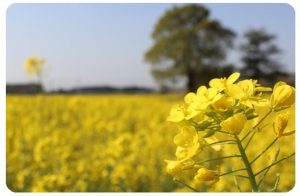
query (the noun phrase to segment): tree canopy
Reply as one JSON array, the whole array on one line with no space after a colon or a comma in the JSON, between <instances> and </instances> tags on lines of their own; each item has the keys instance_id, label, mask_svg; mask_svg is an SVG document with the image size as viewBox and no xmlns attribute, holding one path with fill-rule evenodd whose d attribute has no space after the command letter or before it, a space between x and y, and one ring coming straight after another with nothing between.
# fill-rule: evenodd
<instances>
[{"instance_id":1,"label":"tree canopy","mask_svg":"<svg viewBox=\"0 0 300 196\"><path fill-rule=\"evenodd\" d=\"M287 73L280 69L282 66L275 57L281 52L277 45L275 43L275 35L269 34L265 30L261 29L251 29L244 34L245 42L241 46L241 50L243 54L242 59L244 63L244 67L241 69L242 75L259 80L260 81L264 81L264 83L275 83L273 82L279 79L277 78L287 76Z\"/></svg>"},{"instance_id":2,"label":"tree canopy","mask_svg":"<svg viewBox=\"0 0 300 196\"><path fill-rule=\"evenodd\" d=\"M227 28L223 27L221 23L209 18L209 10L202 5L196 4L189 4L182 7L175 6L169 10L160 18L155 27L152 36L154 42L152 47L145 53L145 59L152 64L152 73L155 79L162 85L167 85L174 82L182 81L186 81L186 86L189 91L193 91L197 88L199 84L204 84L208 82L212 75L216 77L228 72L233 68L231 67L225 67L225 64L220 63L226 58L226 49L232 46L232 41L235 35L233 31Z\"/></svg>"}]
</instances>

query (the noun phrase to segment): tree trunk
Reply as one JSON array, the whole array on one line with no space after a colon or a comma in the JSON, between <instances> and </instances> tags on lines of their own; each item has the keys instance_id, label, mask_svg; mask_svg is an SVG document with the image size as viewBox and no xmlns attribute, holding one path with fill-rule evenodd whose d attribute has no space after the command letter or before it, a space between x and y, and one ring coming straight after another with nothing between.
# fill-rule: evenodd
<instances>
[{"instance_id":1,"label":"tree trunk","mask_svg":"<svg viewBox=\"0 0 300 196\"><path fill-rule=\"evenodd\" d=\"M188 92L195 92L196 90L196 85L195 76L191 70L189 70L187 74L187 87L186 85Z\"/></svg>"}]
</instances>

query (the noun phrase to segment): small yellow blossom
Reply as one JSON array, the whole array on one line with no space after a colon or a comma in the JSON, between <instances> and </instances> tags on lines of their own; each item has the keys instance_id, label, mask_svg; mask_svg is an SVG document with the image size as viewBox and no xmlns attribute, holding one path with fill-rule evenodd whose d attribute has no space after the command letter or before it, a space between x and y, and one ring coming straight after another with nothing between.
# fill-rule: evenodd
<instances>
[{"instance_id":1,"label":"small yellow blossom","mask_svg":"<svg viewBox=\"0 0 300 196\"><path fill-rule=\"evenodd\" d=\"M222 91L227 88L227 87L231 85L240 77L240 73L236 72L232 74L227 78L229 79L225 78L218 78L212 79L209 83L210 87L217 89L218 91Z\"/></svg>"},{"instance_id":2,"label":"small yellow blossom","mask_svg":"<svg viewBox=\"0 0 300 196\"><path fill-rule=\"evenodd\" d=\"M27 58L24 63L24 67L26 71L29 75L39 75L41 73L42 69L42 65L44 64L45 60L37 57L35 56L30 56L32 57Z\"/></svg>"},{"instance_id":3,"label":"small yellow blossom","mask_svg":"<svg viewBox=\"0 0 300 196\"><path fill-rule=\"evenodd\" d=\"M181 171L184 170L188 169L192 169L194 164L194 161L192 160L187 160L185 161L181 160L177 161L169 160L165 160L167 162L167 166L166 169L167 173L172 174L170 175L175 175Z\"/></svg>"},{"instance_id":4,"label":"small yellow blossom","mask_svg":"<svg viewBox=\"0 0 300 196\"><path fill-rule=\"evenodd\" d=\"M194 102L195 98L196 98L196 94L192 92L188 93L187 95L185 95L184 99L185 103L190 104L193 102Z\"/></svg>"},{"instance_id":5,"label":"small yellow blossom","mask_svg":"<svg viewBox=\"0 0 300 196\"><path fill-rule=\"evenodd\" d=\"M238 135L243 129L247 121L247 120L246 116L242 113L238 113L231 117L230 117L221 123L220 125L223 129L223 130L228 132L234 135Z\"/></svg>"},{"instance_id":6,"label":"small yellow blossom","mask_svg":"<svg viewBox=\"0 0 300 196\"><path fill-rule=\"evenodd\" d=\"M252 103L248 102L249 98L250 98L254 95L255 91L255 87L256 81L254 80L244 80L242 81L241 81L236 84L234 84L228 87L228 92L229 96L233 97L235 99L240 100L241 103L243 103L248 106L248 105Z\"/></svg>"},{"instance_id":7,"label":"small yellow blossom","mask_svg":"<svg viewBox=\"0 0 300 196\"><path fill-rule=\"evenodd\" d=\"M185 114L184 109L185 111L184 107L178 104L176 105L174 105L171 109L170 113L167 119L168 121L173 122L179 122L185 119Z\"/></svg>"},{"instance_id":8,"label":"small yellow blossom","mask_svg":"<svg viewBox=\"0 0 300 196\"><path fill-rule=\"evenodd\" d=\"M187 109L188 114L189 112L189 118L192 118L200 114L210 105L214 103L219 100L222 96L222 94L218 92L218 90L214 88L208 88L205 86L200 86L197 91L197 94L193 93L190 93L186 95L184 99L187 104L188 104Z\"/></svg>"},{"instance_id":9,"label":"small yellow blossom","mask_svg":"<svg viewBox=\"0 0 300 196\"><path fill-rule=\"evenodd\" d=\"M198 142L193 145L187 148L184 148L180 146L177 147L176 152L176 154L175 152L177 158L179 159L177 160L186 160L191 158L196 155L199 149L200 145L200 143Z\"/></svg>"},{"instance_id":10,"label":"small yellow blossom","mask_svg":"<svg viewBox=\"0 0 300 196\"><path fill-rule=\"evenodd\" d=\"M200 102L204 104L204 105L208 105L213 103L218 100L222 97L222 94L218 92L218 90L214 88L208 88L205 86L200 86L197 90L197 96Z\"/></svg>"},{"instance_id":11,"label":"small yellow blossom","mask_svg":"<svg viewBox=\"0 0 300 196\"><path fill-rule=\"evenodd\" d=\"M278 137L285 136L287 136L295 133L295 131L284 132L288 124L288 122L291 117L290 112L287 112L280 114L278 116L277 115L273 124L273 129L275 133Z\"/></svg>"},{"instance_id":12,"label":"small yellow blossom","mask_svg":"<svg viewBox=\"0 0 300 196\"><path fill-rule=\"evenodd\" d=\"M273 92L271 96L271 104L272 108L277 109L288 107L295 103L295 88L283 82L277 82L274 87Z\"/></svg>"},{"instance_id":13,"label":"small yellow blossom","mask_svg":"<svg viewBox=\"0 0 300 196\"><path fill-rule=\"evenodd\" d=\"M174 143L178 146L182 146L180 147L186 148L192 146L198 142L198 135L194 127L190 126L183 126L185 127L181 127L181 131L174 137Z\"/></svg>"},{"instance_id":14,"label":"small yellow blossom","mask_svg":"<svg viewBox=\"0 0 300 196\"><path fill-rule=\"evenodd\" d=\"M259 95L256 95L256 92L260 92L269 91L272 89L265 87L261 87L257 82L257 80L247 79L249 80L243 80L235 84L229 86L227 92L228 95L233 98L240 101L238 102L240 103L251 108L255 105L256 106L263 106L267 104L268 104L268 100L263 98Z\"/></svg>"},{"instance_id":15,"label":"small yellow blossom","mask_svg":"<svg viewBox=\"0 0 300 196\"><path fill-rule=\"evenodd\" d=\"M228 109L232 106L233 102L233 99L231 97L227 97L223 96L223 97L219 99L219 100L212 104L212 106L216 111L220 112L224 112L228 111Z\"/></svg>"},{"instance_id":16,"label":"small yellow blossom","mask_svg":"<svg viewBox=\"0 0 300 196\"><path fill-rule=\"evenodd\" d=\"M207 181L215 183L215 182L219 181L219 177L217 173L215 171L209 170L205 168L200 168L197 172L196 176L193 178L197 181Z\"/></svg>"}]
</instances>

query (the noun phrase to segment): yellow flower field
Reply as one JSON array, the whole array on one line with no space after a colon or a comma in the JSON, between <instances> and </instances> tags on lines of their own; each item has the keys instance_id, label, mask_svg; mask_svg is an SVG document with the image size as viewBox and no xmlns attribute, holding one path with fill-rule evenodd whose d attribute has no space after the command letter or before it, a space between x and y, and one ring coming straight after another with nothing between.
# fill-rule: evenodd
<instances>
[{"instance_id":1,"label":"yellow flower field","mask_svg":"<svg viewBox=\"0 0 300 196\"><path fill-rule=\"evenodd\" d=\"M6 147L7 155L6 159L7 185L12 191L77 191L107 192L124 191L162 192L171 191L192 191L179 183L173 181L173 177L166 172L166 161L176 158L174 150L176 146L173 142L174 137L179 131L175 124L166 121L170 111L173 105L182 102L183 96L177 95L123 95L71 96L53 95L21 96L8 95L6 107ZM295 181L295 166L294 158L290 158L271 168L263 185L267 189L272 189L276 174L280 173L280 180L278 191L288 191L293 188ZM282 156L287 155L295 151L294 140L294 135L280 138L280 146L274 146L267 155L255 163L257 168L262 167L270 163L275 151L279 148ZM213 185L203 185L199 191L239 191L235 183L235 178L230 175L222 177ZM254 155L274 139L274 133L269 126L255 135L255 141L261 141L250 145L247 153ZM219 170L228 171L233 168L237 169L241 167L237 161L226 161ZM249 182L244 179L238 179L241 191L249 190ZM206 151L201 154L202 159L209 159L212 155L211 151ZM233 151L237 149L230 149L224 148L223 151ZM272 116L268 116L268 120L273 122Z\"/></svg>"}]
</instances>

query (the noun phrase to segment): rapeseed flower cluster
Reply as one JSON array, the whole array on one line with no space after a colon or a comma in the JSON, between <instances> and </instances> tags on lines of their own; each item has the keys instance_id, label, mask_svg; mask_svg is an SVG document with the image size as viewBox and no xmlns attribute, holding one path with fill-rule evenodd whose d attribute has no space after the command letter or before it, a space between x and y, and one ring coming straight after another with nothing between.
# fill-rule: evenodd
<instances>
[{"instance_id":1,"label":"rapeseed flower cluster","mask_svg":"<svg viewBox=\"0 0 300 196\"><path fill-rule=\"evenodd\" d=\"M176 160L166 160L167 164L167 172L175 177L173 178L194 190L198 189L205 184L214 184L220 180L222 176L231 175L235 175L241 177L240 173L244 171L247 174L242 176L248 180L252 191L259 191L263 190L262 184L264 172L278 163L293 156L293 153L279 161L277 156L273 162L269 165L265 164L260 171L254 171L258 169L254 162L263 156L284 136L291 136L295 131L294 125L288 126L294 117L295 88L281 81L276 83L273 88L261 86L257 80L247 79L239 81L240 73L235 72L227 78L217 78L213 79L209 82L209 86L200 86L197 91L188 93L184 98L184 103L173 106L168 117L168 121L176 123L179 129L179 133L174 138L174 142L177 147L176 152ZM274 140L263 149L258 149L256 155L249 156L246 150L256 134L265 130L271 125L273 128L273 133ZM234 168L227 172L220 171L223 160L231 159L240 162L243 167L235 171ZM213 149L216 156L210 159L206 159L202 155L207 148ZM187 180L184 176L189 171L188 175L194 176L191 183L193 187L179 180ZM213 168L208 168L203 164L214 161ZM229 156L228 152L235 152ZM262 180L258 180L260 176Z\"/></svg>"},{"instance_id":2,"label":"rapeseed flower cluster","mask_svg":"<svg viewBox=\"0 0 300 196\"><path fill-rule=\"evenodd\" d=\"M37 57L34 55L31 56L26 59L25 58L24 64L24 68L26 72L29 76L38 76L40 75L42 71L42 67L45 62L45 60L41 58Z\"/></svg>"}]
</instances>

